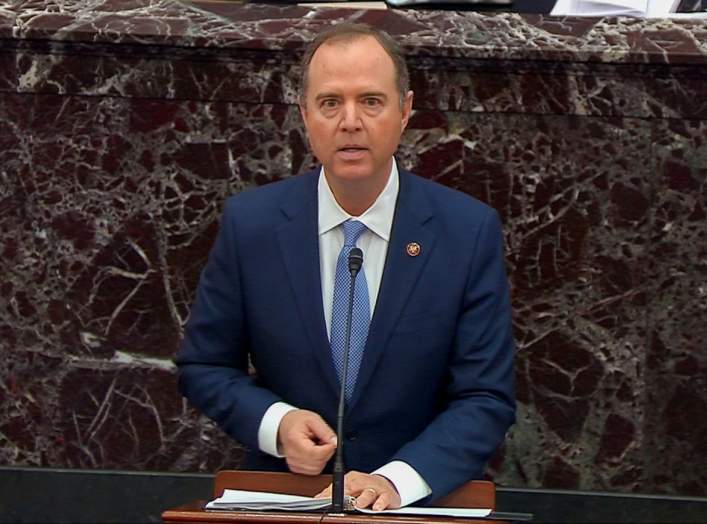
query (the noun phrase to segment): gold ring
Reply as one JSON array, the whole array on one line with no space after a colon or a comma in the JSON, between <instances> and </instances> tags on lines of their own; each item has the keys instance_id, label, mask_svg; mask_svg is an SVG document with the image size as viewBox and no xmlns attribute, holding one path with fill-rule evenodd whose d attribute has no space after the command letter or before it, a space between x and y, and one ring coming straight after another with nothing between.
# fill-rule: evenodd
<instances>
[{"instance_id":1,"label":"gold ring","mask_svg":"<svg viewBox=\"0 0 707 524\"><path fill-rule=\"evenodd\" d=\"M368 487L363 490L365 491L370 491L376 496L378 495L377 491L374 488Z\"/></svg>"}]
</instances>

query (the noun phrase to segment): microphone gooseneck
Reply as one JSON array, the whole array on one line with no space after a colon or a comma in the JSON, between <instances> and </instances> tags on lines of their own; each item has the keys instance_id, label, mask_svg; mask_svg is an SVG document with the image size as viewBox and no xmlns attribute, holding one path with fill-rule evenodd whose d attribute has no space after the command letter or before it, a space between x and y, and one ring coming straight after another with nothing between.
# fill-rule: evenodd
<instances>
[{"instance_id":1,"label":"microphone gooseneck","mask_svg":"<svg viewBox=\"0 0 707 524\"><path fill-rule=\"evenodd\" d=\"M344 435L343 431L345 408L345 397L348 369L348 365L351 337L351 323L352 319L355 285L355 280L363 264L363 254L360 248L354 246L348 254L348 267L351 275L345 334L345 347L342 371L341 386L337 416L337 450L333 469L332 490L332 511L336 513L342 513L344 509L344 462L343 455Z\"/></svg>"}]
</instances>

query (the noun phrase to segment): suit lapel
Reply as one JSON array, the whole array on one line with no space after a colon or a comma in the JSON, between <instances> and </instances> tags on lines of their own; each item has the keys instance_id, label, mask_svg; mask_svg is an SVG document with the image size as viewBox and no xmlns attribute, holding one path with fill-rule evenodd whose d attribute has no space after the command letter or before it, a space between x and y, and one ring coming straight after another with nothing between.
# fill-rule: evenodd
<instances>
[{"instance_id":1,"label":"suit lapel","mask_svg":"<svg viewBox=\"0 0 707 524\"><path fill-rule=\"evenodd\" d=\"M282 205L282 210L287 219L277 232L278 240L287 274L311 347L334 394L338 396L339 384L332 361L323 312L320 270L318 228L317 173L297 175L307 179L296 185Z\"/></svg>"},{"instance_id":2,"label":"suit lapel","mask_svg":"<svg viewBox=\"0 0 707 524\"><path fill-rule=\"evenodd\" d=\"M427 197L410 174L400 171L400 188L387 252L386 261L374 313L370 327L365 352L350 405L353 406L361 396L373 373L404 307L408 302L433 249L436 236L431 226L432 208ZM417 256L408 255L408 245L412 243L418 243L421 249Z\"/></svg>"}]
</instances>

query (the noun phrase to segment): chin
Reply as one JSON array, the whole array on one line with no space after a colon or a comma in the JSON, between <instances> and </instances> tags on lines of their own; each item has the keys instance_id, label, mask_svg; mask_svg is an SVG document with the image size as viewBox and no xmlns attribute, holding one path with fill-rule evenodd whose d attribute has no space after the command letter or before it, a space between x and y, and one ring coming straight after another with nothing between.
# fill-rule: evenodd
<instances>
[{"instance_id":1,"label":"chin","mask_svg":"<svg viewBox=\"0 0 707 524\"><path fill-rule=\"evenodd\" d=\"M335 168L333 176L338 179L350 181L367 180L372 178L373 174L371 168L345 166L343 167Z\"/></svg>"}]
</instances>

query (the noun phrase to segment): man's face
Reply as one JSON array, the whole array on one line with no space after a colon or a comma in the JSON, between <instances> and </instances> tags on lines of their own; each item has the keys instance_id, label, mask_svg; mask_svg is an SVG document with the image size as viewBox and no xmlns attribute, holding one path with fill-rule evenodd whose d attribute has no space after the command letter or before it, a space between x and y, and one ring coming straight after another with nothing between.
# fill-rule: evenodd
<instances>
[{"instance_id":1,"label":"man's face","mask_svg":"<svg viewBox=\"0 0 707 524\"><path fill-rule=\"evenodd\" d=\"M310 144L315 155L323 165L330 183L361 180L383 188L390 172L392 159L410 115L412 103L412 92L408 93L401 108L393 61L373 36L362 36L353 40L325 43L318 48L311 60L305 102L301 109Z\"/></svg>"}]
</instances>

